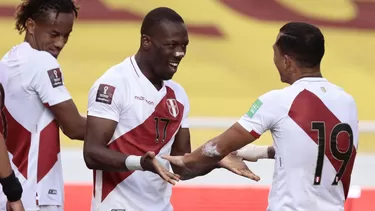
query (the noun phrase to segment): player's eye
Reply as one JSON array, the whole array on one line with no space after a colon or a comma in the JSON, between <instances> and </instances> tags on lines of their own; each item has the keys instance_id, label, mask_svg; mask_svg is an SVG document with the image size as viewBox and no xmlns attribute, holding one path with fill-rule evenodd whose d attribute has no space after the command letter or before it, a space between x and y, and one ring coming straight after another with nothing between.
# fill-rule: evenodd
<instances>
[{"instance_id":1,"label":"player's eye","mask_svg":"<svg viewBox=\"0 0 375 211\"><path fill-rule=\"evenodd\" d=\"M166 47L169 48L174 48L176 45L173 43L168 43L163 45Z\"/></svg>"},{"instance_id":2,"label":"player's eye","mask_svg":"<svg viewBox=\"0 0 375 211\"><path fill-rule=\"evenodd\" d=\"M50 34L51 39L52 38L55 38L59 36L57 35L59 34L54 33Z\"/></svg>"}]
</instances>

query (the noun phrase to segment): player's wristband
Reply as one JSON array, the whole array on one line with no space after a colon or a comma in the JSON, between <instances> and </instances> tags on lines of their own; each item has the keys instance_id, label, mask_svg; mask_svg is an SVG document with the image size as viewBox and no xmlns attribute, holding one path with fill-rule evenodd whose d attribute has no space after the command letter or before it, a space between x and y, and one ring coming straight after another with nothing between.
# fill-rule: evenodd
<instances>
[{"instance_id":1,"label":"player's wristband","mask_svg":"<svg viewBox=\"0 0 375 211\"><path fill-rule=\"evenodd\" d=\"M11 174L11 175L5 178L0 178L0 184L2 185L3 191L7 198L9 202L14 202L20 200L22 195L23 190L21 185L17 177L15 175L13 170Z\"/></svg>"},{"instance_id":2,"label":"player's wristband","mask_svg":"<svg viewBox=\"0 0 375 211\"><path fill-rule=\"evenodd\" d=\"M143 157L139 156L129 155L125 160L125 165L129 171L138 170L143 170L142 166L141 165L141 158Z\"/></svg>"},{"instance_id":3,"label":"player's wristband","mask_svg":"<svg viewBox=\"0 0 375 211\"><path fill-rule=\"evenodd\" d=\"M258 146L253 144L249 144L237 151L237 156L238 156L250 161L256 161L259 159L264 159L268 158L268 146Z\"/></svg>"}]
</instances>

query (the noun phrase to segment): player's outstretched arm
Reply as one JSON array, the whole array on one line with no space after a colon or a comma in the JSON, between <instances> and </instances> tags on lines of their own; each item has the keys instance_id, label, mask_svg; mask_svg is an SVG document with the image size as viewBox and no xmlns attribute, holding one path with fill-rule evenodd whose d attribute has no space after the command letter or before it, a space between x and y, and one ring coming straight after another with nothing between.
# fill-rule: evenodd
<instances>
[{"instance_id":1,"label":"player's outstretched arm","mask_svg":"<svg viewBox=\"0 0 375 211\"><path fill-rule=\"evenodd\" d=\"M171 166L174 172L179 175L181 180L186 180L205 175L209 173L216 168L225 168L231 171L236 174L250 178L257 181L260 179L257 175L253 174L247 166L242 160L242 158L234 154L230 154L215 165L210 168L204 169L197 171L190 171L186 169L175 164L171 163ZM176 135L174 143L172 146L171 155L174 156L182 156L191 153L191 148L190 133L189 128L180 128Z\"/></svg>"},{"instance_id":2,"label":"player's outstretched arm","mask_svg":"<svg viewBox=\"0 0 375 211\"><path fill-rule=\"evenodd\" d=\"M198 171L202 169L208 169L214 166L225 157L230 153L234 152L243 147L251 143L258 138L266 131L273 128L281 117L280 116L283 112L283 107L280 107L277 101L283 96L281 91L277 90L273 90L259 97L252 105L246 114L242 116L240 120L220 135L212 139L190 154L183 156L165 156L163 157L176 165L183 167L187 170L194 171ZM267 147L267 156L265 147L263 151L263 156L274 157L274 151L271 147L269 156Z\"/></svg>"},{"instance_id":3,"label":"player's outstretched arm","mask_svg":"<svg viewBox=\"0 0 375 211\"><path fill-rule=\"evenodd\" d=\"M235 124L220 135L212 139L191 153L183 156L171 156L163 155L163 159L164 158L168 160L175 165L183 168L187 171L192 172L200 172L209 169L214 169L222 159L227 156L232 152L237 150L254 141L256 138L251 135L248 131L239 124L235 122Z\"/></svg>"},{"instance_id":4,"label":"player's outstretched arm","mask_svg":"<svg viewBox=\"0 0 375 211\"><path fill-rule=\"evenodd\" d=\"M171 153L172 156L182 156L186 154L191 153L191 145L190 132L189 128L180 128L178 132L176 133L175 140L172 146ZM193 178L198 176L202 176L212 171L215 168L205 169L203 170L205 171L199 171L193 172L187 171L182 167L179 166L172 163L171 162L171 166L173 170L173 172L179 175L181 180L185 180Z\"/></svg>"},{"instance_id":5,"label":"player's outstretched arm","mask_svg":"<svg viewBox=\"0 0 375 211\"><path fill-rule=\"evenodd\" d=\"M129 155L107 148L107 145L114 133L117 125L116 121L98 117L88 116L87 121L87 127L84 145L84 159L87 166L90 169L109 171L122 171L145 170L158 174L164 180L172 184L179 180L179 176L170 172L161 165L159 163L155 158L155 153L151 152L148 152L141 157L139 156Z\"/></svg>"}]
</instances>

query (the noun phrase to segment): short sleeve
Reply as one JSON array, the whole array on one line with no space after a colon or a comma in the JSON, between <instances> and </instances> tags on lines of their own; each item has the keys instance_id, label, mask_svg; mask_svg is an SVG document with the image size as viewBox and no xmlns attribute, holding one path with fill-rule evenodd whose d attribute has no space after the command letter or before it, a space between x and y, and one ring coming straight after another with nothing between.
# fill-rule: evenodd
<instances>
[{"instance_id":1,"label":"short sleeve","mask_svg":"<svg viewBox=\"0 0 375 211\"><path fill-rule=\"evenodd\" d=\"M184 104L184 109L183 116L181 124L181 128L189 128L189 121L188 117L190 110L190 105L189 100L185 92L186 99L185 97Z\"/></svg>"},{"instance_id":2,"label":"short sleeve","mask_svg":"<svg viewBox=\"0 0 375 211\"><path fill-rule=\"evenodd\" d=\"M37 60L32 61L34 67L34 73L32 77L30 85L32 90L36 91L40 98L43 103L52 106L71 99L70 95L64 84L64 78L59 64L56 59L47 53L42 54L38 55Z\"/></svg>"},{"instance_id":3,"label":"short sleeve","mask_svg":"<svg viewBox=\"0 0 375 211\"><path fill-rule=\"evenodd\" d=\"M257 138L262 135L266 131L271 129L276 122L278 118L278 110L279 110L278 106L280 102L277 102L278 97L276 91L272 91L265 94L260 97L252 104L247 113L242 116L238 122L244 128Z\"/></svg>"},{"instance_id":4,"label":"short sleeve","mask_svg":"<svg viewBox=\"0 0 375 211\"><path fill-rule=\"evenodd\" d=\"M96 82L90 90L89 94L88 105L88 116L92 116L97 117L108 119L119 122L121 113L122 113L126 99L124 98L127 96L122 96L121 87L113 83L107 82Z\"/></svg>"}]
</instances>

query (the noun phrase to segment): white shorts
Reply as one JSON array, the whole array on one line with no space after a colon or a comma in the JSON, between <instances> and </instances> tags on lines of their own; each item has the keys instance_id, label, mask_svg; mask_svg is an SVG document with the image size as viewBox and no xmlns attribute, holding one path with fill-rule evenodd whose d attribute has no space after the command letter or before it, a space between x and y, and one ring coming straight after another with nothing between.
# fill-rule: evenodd
<instances>
[{"instance_id":1,"label":"white shorts","mask_svg":"<svg viewBox=\"0 0 375 211\"><path fill-rule=\"evenodd\" d=\"M39 210L27 210L27 209L24 211L62 211L64 210L62 206L58 206L55 205L51 206L39 206ZM5 207L0 207L0 211L6 211Z\"/></svg>"},{"instance_id":2,"label":"white shorts","mask_svg":"<svg viewBox=\"0 0 375 211\"><path fill-rule=\"evenodd\" d=\"M39 211L61 211L65 210L63 208L63 206L58 206L54 205L52 206L49 205L45 206L39 206L40 210L39 208ZM27 211L29 210L24 210Z\"/></svg>"}]
</instances>

